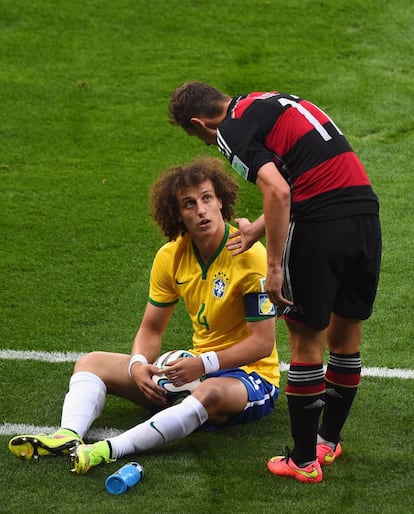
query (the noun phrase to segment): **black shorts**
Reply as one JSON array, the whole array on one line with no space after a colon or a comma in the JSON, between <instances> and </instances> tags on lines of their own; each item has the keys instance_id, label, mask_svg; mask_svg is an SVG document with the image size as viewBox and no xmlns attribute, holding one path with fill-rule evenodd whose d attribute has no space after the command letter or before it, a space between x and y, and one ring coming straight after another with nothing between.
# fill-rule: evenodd
<instances>
[{"instance_id":1,"label":"black shorts","mask_svg":"<svg viewBox=\"0 0 414 514\"><path fill-rule=\"evenodd\" d=\"M279 316L291 321L296 321L321 331L328 326L332 312L346 318L365 320L371 315L378 284L381 256L381 230L378 216L370 214L361 214L328 221L297 221L290 224L284 259L284 295L294 302L294 307L285 309Z\"/></svg>"}]
</instances>

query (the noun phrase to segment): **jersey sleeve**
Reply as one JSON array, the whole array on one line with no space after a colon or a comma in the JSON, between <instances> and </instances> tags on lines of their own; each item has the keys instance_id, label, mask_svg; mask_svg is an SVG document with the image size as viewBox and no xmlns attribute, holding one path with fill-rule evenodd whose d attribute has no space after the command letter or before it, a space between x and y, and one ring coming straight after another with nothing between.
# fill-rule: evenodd
<instances>
[{"instance_id":1,"label":"jersey sleeve","mask_svg":"<svg viewBox=\"0 0 414 514\"><path fill-rule=\"evenodd\" d=\"M218 147L220 151L229 161L233 169L246 180L254 183L256 182L258 170L265 164L269 162L274 162L274 158L272 154L264 145L264 135L259 125L254 120L246 119L226 119L220 126L217 132Z\"/></svg>"},{"instance_id":2,"label":"jersey sleeve","mask_svg":"<svg viewBox=\"0 0 414 514\"><path fill-rule=\"evenodd\" d=\"M265 283L267 268L265 249L261 243L256 243L252 248L240 255L240 276L241 278L240 285L244 299L245 309L245 318L248 322L261 320L276 316L276 311L274 305L269 299L265 289Z\"/></svg>"},{"instance_id":3,"label":"jersey sleeve","mask_svg":"<svg viewBox=\"0 0 414 514\"><path fill-rule=\"evenodd\" d=\"M174 285L172 273L171 258L169 251L169 244L166 244L158 251L154 259L151 271L150 278L149 296L148 300L151 304L162 307L166 307L174 304L178 302L179 295Z\"/></svg>"}]
</instances>

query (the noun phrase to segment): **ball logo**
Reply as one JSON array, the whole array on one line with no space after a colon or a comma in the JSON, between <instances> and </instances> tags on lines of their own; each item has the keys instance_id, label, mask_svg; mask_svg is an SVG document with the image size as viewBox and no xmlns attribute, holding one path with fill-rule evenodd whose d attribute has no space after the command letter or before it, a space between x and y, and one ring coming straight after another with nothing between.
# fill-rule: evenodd
<instances>
[{"instance_id":1,"label":"ball logo","mask_svg":"<svg viewBox=\"0 0 414 514\"><path fill-rule=\"evenodd\" d=\"M204 376L187 383L180 386L175 386L172 380L161 371L161 373L152 375L152 379L155 384L167 391L167 398L170 404L173 405L181 402L184 398L192 393L200 383L204 380ZM183 358L192 358L196 356L189 351L185 350L171 350L162 354L155 360L154 365L162 370L166 368L168 363Z\"/></svg>"}]
</instances>

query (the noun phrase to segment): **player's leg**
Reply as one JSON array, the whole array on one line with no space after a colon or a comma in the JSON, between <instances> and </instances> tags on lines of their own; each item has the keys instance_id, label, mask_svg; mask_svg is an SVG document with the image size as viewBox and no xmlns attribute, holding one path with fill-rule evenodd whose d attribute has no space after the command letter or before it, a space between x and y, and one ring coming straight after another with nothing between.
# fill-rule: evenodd
<instances>
[{"instance_id":1,"label":"player's leg","mask_svg":"<svg viewBox=\"0 0 414 514\"><path fill-rule=\"evenodd\" d=\"M86 354L78 359L75 366L73 375L84 372L96 375L105 385L107 394L124 398L140 405L146 402L146 406L150 405L145 399L144 395L140 392L135 383L128 373L128 368L130 360L130 354L125 354L105 352L96 352Z\"/></svg>"},{"instance_id":2,"label":"player's leg","mask_svg":"<svg viewBox=\"0 0 414 514\"><path fill-rule=\"evenodd\" d=\"M342 226L345 233L343 239L345 243L342 252L345 257L341 283L337 295L327 335L327 339L330 352L326 374L326 402L321 426L319 432L317 449L319 461L323 464L332 464L341 453L340 437L342 429L347 419L360 382L361 368L360 343L362 330L362 320L370 317L376 293L379 275L381 238L379 222L377 216L362 215L343 220Z\"/></svg>"},{"instance_id":3,"label":"player's leg","mask_svg":"<svg viewBox=\"0 0 414 514\"><path fill-rule=\"evenodd\" d=\"M325 345L325 331L317 331L298 324L288 322L291 345L291 358L286 389L291 432L295 447L287 455L274 457L268 462L268 469L276 475L289 476L304 482L318 482L322 480L322 473L316 457L316 445L319 420L324 404L325 385L322 358Z\"/></svg>"},{"instance_id":4,"label":"player's leg","mask_svg":"<svg viewBox=\"0 0 414 514\"><path fill-rule=\"evenodd\" d=\"M361 361L359 349L361 334L362 321L342 318L333 313L327 336L329 343L329 358L325 377L326 387L325 405L321 425L318 432L317 451L318 461L323 465L331 464L342 454L342 448L340 442L340 433L347 418L360 383L361 367Z\"/></svg>"},{"instance_id":5,"label":"player's leg","mask_svg":"<svg viewBox=\"0 0 414 514\"><path fill-rule=\"evenodd\" d=\"M291 360L288 375L286 389L292 436L294 441L294 446L291 455L296 464L302 465L316 460L316 441L320 415L324 406L325 392L325 386L323 362L323 356L326 338L326 330L320 331L314 330L296 323L287 322L289 330L291 346Z\"/></svg>"},{"instance_id":6,"label":"player's leg","mask_svg":"<svg viewBox=\"0 0 414 514\"><path fill-rule=\"evenodd\" d=\"M68 392L65 397L62 410L61 427L58 431L51 435L40 434L16 436L9 441L9 449L15 456L28 460L50 455L57 456L67 454L70 448L80 443L93 422L103 411L107 392L121 396L140 404L141 396L133 381L129 377L127 372L130 355L101 352L93 352L83 356L76 362L74 372L70 380Z\"/></svg>"},{"instance_id":7,"label":"player's leg","mask_svg":"<svg viewBox=\"0 0 414 514\"><path fill-rule=\"evenodd\" d=\"M247 419L252 420L271 412L278 391L275 387L263 382L260 385L260 378L255 376L257 387L249 380L246 373L238 369L232 370L233 376L225 378L221 376L207 379L200 384L194 392L180 403L159 412L146 421L117 436L104 441L100 441L92 445L81 445L73 452L74 472L78 474L85 474L94 466L129 454L138 453L185 437L193 432L211 418L212 424L209 428L214 428L236 418L243 411ZM253 400L253 408L256 398L258 409L253 413L253 409L245 409L248 400ZM245 384L238 378L232 378L241 374L245 377ZM248 393L247 388L252 388L252 393Z\"/></svg>"},{"instance_id":8,"label":"player's leg","mask_svg":"<svg viewBox=\"0 0 414 514\"><path fill-rule=\"evenodd\" d=\"M247 403L247 395L246 388L240 381L233 378L226 379L220 378L209 378L202 382L194 392L180 403L160 411L146 421L113 438L108 439L104 453L99 460L99 455L102 451L102 442L99 442L99 451L93 456L88 455L95 450L88 444L77 449L74 455L75 473L83 474L96 464L91 464L91 459L98 464L109 459L116 459L129 454L141 452L166 443L183 438L198 428L212 415L215 422L223 422L241 411Z\"/></svg>"},{"instance_id":9,"label":"player's leg","mask_svg":"<svg viewBox=\"0 0 414 514\"><path fill-rule=\"evenodd\" d=\"M115 437L89 445L80 445L72 451L73 471L77 474L85 474L92 468L102 463L112 461L123 456L147 450L160 445L180 439L188 435L204 423L208 418L208 414L201 402L191 394L180 403L162 410L147 420Z\"/></svg>"},{"instance_id":10,"label":"player's leg","mask_svg":"<svg viewBox=\"0 0 414 514\"><path fill-rule=\"evenodd\" d=\"M104 408L107 394L123 397L137 403L143 403L143 396L139 391L135 383L128 375L128 365L130 357L128 354L123 354L104 352L91 352L79 358L75 365L74 372L70 380L69 390L65 398L62 410L61 426L77 433L82 437L86 434L92 424L101 414Z\"/></svg>"},{"instance_id":11,"label":"player's leg","mask_svg":"<svg viewBox=\"0 0 414 514\"><path fill-rule=\"evenodd\" d=\"M323 478L316 456L316 447L319 419L324 405L325 391L325 381L323 363L323 355L326 344L326 328L328 327L337 287L339 281L330 263L336 259L336 250L334 225L327 223L316 223L303 222L292 225L289 232L284 263L285 281L284 287L294 302L294 307L287 310L282 314L288 325L291 350L290 364L286 389L291 430L294 443L293 450L285 457L274 457L268 464L269 470L276 475L291 476L301 481L318 482Z\"/></svg>"}]
</instances>

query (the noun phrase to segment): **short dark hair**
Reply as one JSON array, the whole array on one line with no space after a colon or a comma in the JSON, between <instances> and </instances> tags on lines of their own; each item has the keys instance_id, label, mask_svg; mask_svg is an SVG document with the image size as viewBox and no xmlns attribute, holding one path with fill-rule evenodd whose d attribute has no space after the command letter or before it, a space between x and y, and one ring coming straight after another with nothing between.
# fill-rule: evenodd
<instances>
[{"instance_id":1,"label":"short dark hair","mask_svg":"<svg viewBox=\"0 0 414 514\"><path fill-rule=\"evenodd\" d=\"M191 81L184 84L174 91L170 99L169 109L170 121L173 125L178 125L184 128L191 128L191 117L204 116L208 118L213 118L220 115L222 111L222 104L231 98L214 87L202 82Z\"/></svg>"},{"instance_id":2,"label":"short dark hair","mask_svg":"<svg viewBox=\"0 0 414 514\"><path fill-rule=\"evenodd\" d=\"M173 240L187 231L183 222L179 220L179 207L177 193L190 187L198 185L206 180L210 180L213 184L215 193L222 203L222 216L225 221L231 221L234 215L234 209L239 185L235 179L226 172L222 160L218 158L206 157L200 157L185 165L169 167L163 174L152 186L150 196L152 215L164 234L169 240Z\"/></svg>"}]
</instances>

